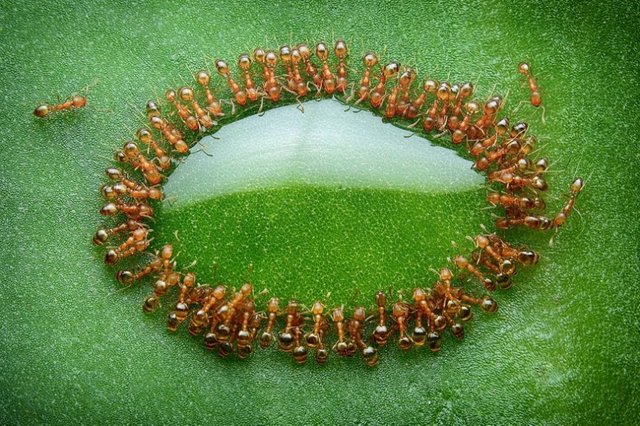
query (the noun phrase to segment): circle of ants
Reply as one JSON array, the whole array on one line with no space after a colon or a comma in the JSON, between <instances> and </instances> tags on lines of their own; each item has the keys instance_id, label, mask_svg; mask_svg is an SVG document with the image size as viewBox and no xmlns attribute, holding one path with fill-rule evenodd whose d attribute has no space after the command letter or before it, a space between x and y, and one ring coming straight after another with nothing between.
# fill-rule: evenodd
<instances>
[{"instance_id":1,"label":"circle of ants","mask_svg":"<svg viewBox=\"0 0 640 426\"><path fill-rule=\"evenodd\" d=\"M505 99L496 95L483 102L473 100L474 84L467 82L458 84L426 78L419 85L416 71L395 61L380 64L378 54L369 51L362 56L362 71L350 76L348 44L338 39L331 50L326 43L285 45L276 51L259 48L238 56L236 72L223 59L213 62L218 75L226 80L228 100L213 93L209 71L196 72L193 87L187 85L164 93L172 114L164 114L156 101L146 102L147 126L136 131L137 142L129 141L115 154L115 160L123 166L106 168L108 183L100 188L107 202L99 213L116 218L118 224L98 230L92 238L95 245L107 246L104 263L115 266L120 260L147 253L151 260L136 270L117 270L116 279L125 286L152 276L153 289L143 302L144 313L156 310L164 298L173 307L167 318L167 329L174 332L183 325L193 336L202 336L205 347L224 357L234 354L241 359L251 356L258 347L267 348L275 342L280 350L291 354L296 363L303 364L311 354L317 363L324 364L330 356L351 357L358 354L367 366L375 366L379 359L379 348L393 340L402 351L424 346L438 353L445 331L462 340L465 326L478 308L489 315L497 310L497 303L489 294L497 289L508 289L518 268L537 264L540 255L526 247L512 245L496 233L486 232L471 238L475 247L468 255L457 255L451 260L452 268L443 267L431 288L414 288L411 300L390 301L383 290L374 294L375 308L368 311L362 306L347 307L352 316L346 318L344 306L328 309L318 300L305 309L296 299L284 302L273 296L263 308L255 305L252 283L244 282L238 291L199 283L194 273L178 269L171 243L154 252L149 249L150 220L154 217L153 205L163 199L162 184L180 156L188 155L190 147L183 136L184 131L198 135L220 126L219 121L251 105L275 104L296 101L303 110L302 99L338 96L347 106L365 106L389 119L408 120L410 129L420 126L425 134L449 135L452 144L465 146L477 169L494 188L486 195L489 205L502 209L503 215L494 221L498 230L520 227L543 231L564 225L584 184L580 177L571 183L568 201L555 216L545 216L543 194L549 188L543 176L548 168L547 158L531 159L536 141L525 122L512 123L501 112ZM538 109L543 101L529 64L523 63L516 69L528 79L531 104ZM41 118L53 112L85 106L86 100L73 98L60 105L40 105L33 113ZM460 283L474 281L485 295L477 296L467 291Z\"/></svg>"}]
</instances>

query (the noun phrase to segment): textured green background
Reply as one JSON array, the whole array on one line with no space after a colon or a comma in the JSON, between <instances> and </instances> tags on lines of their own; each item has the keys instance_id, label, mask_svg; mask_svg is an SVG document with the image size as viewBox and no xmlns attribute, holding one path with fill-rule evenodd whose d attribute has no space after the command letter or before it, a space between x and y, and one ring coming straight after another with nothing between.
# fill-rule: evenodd
<instances>
[{"instance_id":1,"label":"textured green background","mask_svg":"<svg viewBox=\"0 0 640 426\"><path fill-rule=\"evenodd\" d=\"M502 3L342 2L331 5L266 1L206 4L120 3L30 2L32 6L4 1L0 3L1 154L0 163L0 220L3 242L0 254L3 276L0 286L0 423L56 422L189 422L213 420L235 423L419 423L443 422L520 423L632 422L638 415L638 254L638 83L637 76L639 11L635 4L590 2L507 5ZM240 51L267 42L328 38L334 33L363 48L388 46L388 54L411 63L439 78L472 79L487 93L495 81L501 94L510 88L515 99L527 93L513 65L524 58L532 62L542 88L549 123L535 132L546 137L544 152L558 163L549 179L556 196L576 173L591 177L579 203L580 211L558 237L553 248L546 247L547 237L522 236L543 250L544 258L539 267L521 276L520 285L501 297L502 309L494 319L479 318L463 344L448 342L438 357L427 353L391 354L373 371L353 361L335 360L324 368L292 366L288 358L272 352L244 363L218 360L188 336L167 336L158 317L144 317L138 309L143 290L114 293L115 286L109 272L97 262L87 239L99 223L97 190L107 158L139 122L135 113L150 95L177 84L211 55L232 58ZM91 93L91 108L39 122L29 114L37 102L77 90L99 78Z\"/></svg>"}]
</instances>

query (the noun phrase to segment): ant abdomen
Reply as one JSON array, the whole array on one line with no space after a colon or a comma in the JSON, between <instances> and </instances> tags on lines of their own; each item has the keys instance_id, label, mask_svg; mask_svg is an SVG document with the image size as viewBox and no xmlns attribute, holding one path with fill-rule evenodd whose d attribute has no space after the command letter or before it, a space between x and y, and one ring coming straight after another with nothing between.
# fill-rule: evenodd
<instances>
[{"instance_id":1,"label":"ant abdomen","mask_svg":"<svg viewBox=\"0 0 640 426\"><path fill-rule=\"evenodd\" d=\"M278 335L278 343L280 350L284 351L285 352L290 352L293 350L294 340L293 335L289 332L280 332Z\"/></svg>"},{"instance_id":2,"label":"ant abdomen","mask_svg":"<svg viewBox=\"0 0 640 426\"><path fill-rule=\"evenodd\" d=\"M379 359L379 355L378 350L371 346L366 346L362 351L362 356L364 361L367 366L373 367L378 364Z\"/></svg>"},{"instance_id":3,"label":"ant abdomen","mask_svg":"<svg viewBox=\"0 0 640 426\"><path fill-rule=\"evenodd\" d=\"M293 350L293 356L296 363L301 364L305 363L307 359L308 353L307 348L303 345L298 345L300 346L296 346Z\"/></svg>"},{"instance_id":4,"label":"ant abdomen","mask_svg":"<svg viewBox=\"0 0 640 426\"><path fill-rule=\"evenodd\" d=\"M317 363L322 365L326 363L327 360L329 355L329 351L325 348L319 348L316 352L314 357Z\"/></svg>"},{"instance_id":5,"label":"ant abdomen","mask_svg":"<svg viewBox=\"0 0 640 426\"><path fill-rule=\"evenodd\" d=\"M427 330L423 327L421 326L417 326L413 328L412 339L413 341L416 346L423 346L425 343L427 334Z\"/></svg>"},{"instance_id":6,"label":"ant abdomen","mask_svg":"<svg viewBox=\"0 0 640 426\"><path fill-rule=\"evenodd\" d=\"M216 347L220 342L217 336L214 332L209 331L205 334L203 342L206 348L210 350L212 350L216 348Z\"/></svg>"},{"instance_id":7,"label":"ant abdomen","mask_svg":"<svg viewBox=\"0 0 640 426\"><path fill-rule=\"evenodd\" d=\"M307 345L311 348L313 348L317 347L320 341L320 337L318 334L312 333L307 333L305 336L305 340Z\"/></svg>"},{"instance_id":8,"label":"ant abdomen","mask_svg":"<svg viewBox=\"0 0 640 426\"><path fill-rule=\"evenodd\" d=\"M429 347L432 352L436 352L440 351L441 347L441 338L440 334L436 331L432 331L427 334L427 339L429 346Z\"/></svg>"},{"instance_id":9,"label":"ant abdomen","mask_svg":"<svg viewBox=\"0 0 640 426\"><path fill-rule=\"evenodd\" d=\"M259 341L260 346L264 349L270 346L270 345L273 340L273 334L269 332L264 331L261 335Z\"/></svg>"},{"instance_id":10,"label":"ant abdomen","mask_svg":"<svg viewBox=\"0 0 640 426\"><path fill-rule=\"evenodd\" d=\"M450 330L453 335L456 339L461 340L464 338L464 326L460 323L454 323L450 328Z\"/></svg>"}]
</instances>

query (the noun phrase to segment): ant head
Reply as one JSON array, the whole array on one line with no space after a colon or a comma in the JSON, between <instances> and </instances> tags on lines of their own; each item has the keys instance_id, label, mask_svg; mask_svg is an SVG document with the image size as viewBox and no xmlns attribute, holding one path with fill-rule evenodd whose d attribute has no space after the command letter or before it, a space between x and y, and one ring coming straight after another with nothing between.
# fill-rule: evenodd
<instances>
[{"instance_id":1,"label":"ant head","mask_svg":"<svg viewBox=\"0 0 640 426\"><path fill-rule=\"evenodd\" d=\"M413 298L416 303L419 303L425 300L426 300L426 294L424 290L420 288L415 288L413 294Z\"/></svg>"},{"instance_id":2,"label":"ant head","mask_svg":"<svg viewBox=\"0 0 640 426\"><path fill-rule=\"evenodd\" d=\"M407 68L406 70L402 72L399 78L400 82L401 85L406 86L407 86L412 83L416 76L416 72L412 69L411 68Z\"/></svg>"},{"instance_id":3,"label":"ant head","mask_svg":"<svg viewBox=\"0 0 640 426\"><path fill-rule=\"evenodd\" d=\"M291 52L291 55L292 61L294 64L298 64L302 58L302 56L300 52L297 48L293 48Z\"/></svg>"},{"instance_id":4,"label":"ant head","mask_svg":"<svg viewBox=\"0 0 640 426\"><path fill-rule=\"evenodd\" d=\"M335 54L339 59L343 59L347 56L348 52L348 49L346 43L342 40L340 39L335 42L334 50Z\"/></svg>"},{"instance_id":5,"label":"ant head","mask_svg":"<svg viewBox=\"0 0 640 426\"><path fill-rule=\"evenodd\" d=\"M93 243L96 245L102 245L108 240L109 236L108 232L103 229L99 229L95 234L93 238Z\"/></svg>"},{"instance_id":6,"label":"ant head","mask_svg":"<svg viewBox=\"0 0 640 426\"><path fill-rule=\"evenodd\" d=\"M194 99L194 93L192 88L185 86L181 88L180 87L179 94L181 99L185 101L190 102Z\"/></svg>"},{"instance_id":7,"label":"ant head","mask_svg":"<svg viewBox=\"0 0 640 426\"><path fill-rule=\"evenodd\" d=\"M505 117L500 120L496 123L496 133L501 136L504 135L507 131L509 127L509 122L508 118Z\"/></svg>"},{"instance_id":8,"label":"ant head","mask_svg":"<svg viewBox=\"0 0 640 426\"><path fill-rule=\"evenodd\" d=\"M303 43L302 43L297 46L297 48L302 58L305 60L309 59L311 55L311 53L310 49L307 44Z\"/></svg>"},{"instance_id":9,"label":"ant head","mask_svg":"<svg viewBox=\"0 0 640 426\"><path fill-rule=\"evenodd\" d=\"M518 72L524 75L526 75L530 72L530 68L529 64L523 62L518 65Z\"/></svg>"},{"instance_id":10,"label":"ant head","mask_svg":"<svg viewBox=\"0 0 640 426\"><path fill-rule=\"evenodd\" d=\"M75 95L72 100L74 108L80 108L85 106L87 102L87 101L85 97L80 95Z\"/></svg>"},{"instance_id":11,"label":"ant head","mask_svg":"<svg viewBox=\"0 0 640 426\"><path fill-rule=\"evenodd\" d=\"M432 79L426 79L423 84L423 90L426 92L431 93L435 93L437 89L438 85L438 82Z\"/></svg>"},{"instance_id":12,"label":"ant head","mask_svg":"<svg viewBox=\"0 0 640 426\"><path fill-rule=\"evenodd\" d=\"M141 142L145 143L149 143L151 140L152 136L148 129L143 127L143 128L138 129L136 132L136 136Z\"/></svg>"},{"instance_id":13,"label":"ant head","mask_svg":"<svg viewBox=\"0 0 640 426\"><path fill-rule=\"evenodd\" d=\"M460 91L460 96L464 98L471 96L473 92L474 88L473 84L470 82L466 82L461 86Z\"/></svg>"},{"instance_id":14,"label":"ant head","mask_svg":"<svg viewBox=\"0 0 640 426\"><path fill-rule=\"evenodd\" d=\"M335 322L340 322L344 320L343 308L341 307L337 307L339 308L335 308L332 312L332 320Z\"/></svg>"},{"instance_id":15,"label":"ant head","mask_svg":"<svg viewBox=\"0 0 640 426\"><path fill-rule=\"evenodd\" d=\"M162 247L160 254L161 259L164 260L170 260L173 255L173 246L169 244L167 244Z\"/></svg>"},{"instance_id":16,"label":"ant head","mask_svg":"<svg viewBox=\"0 0 640 426\"><path fill-rule=\"evenodd\" d=\"M213 291L212 293L215 299L220 300L222 300L224 297L226 292L226 288L222 285L218 285Z\"/></svg>"},{"instance_id":17,"label":"ant head","mask_svg":"<svg viewBox=\"0 0 640 426\"><path fill-rule=\"evenodd\" d=\"M291 50L289 46L288 45L284 45L280 47L279 51L280 59L285 63L289 63L291 60Z\"/></svg>"},{"instance_id":18,"label":"ant head","mask_svg":"<svg viewBox=\"0 0 640 426\"><path fill-rule=\"evenodd\" d=\"M478 103L474 101L469 101L465 106L465 108L468 114L472 115L477 113L480 111L480 107Z\"/></svg>"},{"instance_id":19,"label":"ant head","mask_svg":"<svg viewBox=\"0 0 640 426\"><path fill-rule=\"evenodd\" d=\"M229 73L229 67L227 63L223 60L217 60L216 59L215 64L217 71L220 75L227 76Z\"/></svg>"},{"instance_id":20,"label":"ant head","mask_svg":"<svg viewBox=\"0 0 640 426\"><path fill-rule=\"evenodd\" d=\"M582 178L577 178L571 185L570 187L571 191L573 194L577 194L582 190L584 186L584 182Z\"/></svg>"},{"instance_id":21,"label":"ant head","mask_svg":"<svg viewBox=\"0 0 640 426\"><path fill-rule=\"evenodd\" d=\"M131 271L125 270L119 270L116 274L116 280L122 284L128 284L132 282L134 277L134 275Z\"/></svg>"},{"instance_id":22,"label":"ant head","mask_svg":"<svg viewBox=\"0 0 640 426\"><path fill-rule=\"evenodd\" d=\"M112 216L118 213L118 209L114 203L107 203L100 211L100 213L105 216Z\"/></svg>"},{"instance_id":23,"label":"ant head","mask_svg":"<svg viewBox=\"0 0 640 426\"><path fill-rule=\"evenodd\" d=\"M397 74L398 73L400 68L400 64L396 61L392 61L385 66L383 70L383 74L388 78L393 76Z\"/></svg>"},{"instance_id":24,"label":"ant head","mask_svg":"<svg viewBox=\"0 0 640 426\"><path fill-rule=\"evenodd\" d=\"M199 84L203 86L208 86L208 85L210 81L210 75L207 71L204 70L200 71L196 74L196 79Z\"/></svg>"},{"instance_id":25,"label":"ant head","mask_svg":"<svg viewBox=\"0 0 640 426\"><path fill-rule=\"evenodd\" d=\"M320 315L323 313L324 307L320 301L315 301L311 309L311 313L314 315Z\"/></svg>"},{"instance_id":26,"label":"ant head","mask_svg":"<svg viewBox=\"0 0 640 426\"><path fill-rule=\"evenodd\" d=\"M448 281L452 279L452 273L450 269L446 268L442 268L439 273L440 279L443 281ZM455 261L458 266L458 267L463 268L468 264L468 260L465 258L461 256L456 256ZM460 266L463 265L465 266Z\"/></svg>"},{"instance_id":27,"label":"ant head","mask_svg":"<svg viewBox=\"0 0 640 426\"><path fill-rule=\"evenodd\" d=\"M152 100L149 100L146 104L146 111L148 116L150 117L155 116L159 116L160 114L160 109L156 102Z\"/></svg>"},{"instance_id":28,"label":"ant head","mask_svg":"<svg viewBox=\"0 0 640 426\"><path fill-rule=\"evenodd\" d=\"M484 112L489 115L493 115L496 114L499 108L500 104L497 100L492 99L485 104L484 108Z\"/></svg>"},{"instance_id":29,"label":"ant head","mask_svg":"<svg viewBox=\"0 0 640 426\"><path fill-rule=\"evenodd\" d=\"M365 67L370 68L378 64L378 58L376 54L372 52L367 52L363 57L363 62L365 66Z\"/></svg>"},{"instance_id":30,"label":"ant head","mask_svg":"<svg viewBox=\"0 0 640 426\"><path fill-rule=\"evenodd\" d=\"M442 82L438 88L436 93L438 100L443 101L448 100L451 89L450 83L446 82Z\"/></svg>"},{"instance_id":31,"label":"ant head","mask_svg":"<svg viewBox=\"0 0 640 426\"><path fill-rule=\"evenodd\" d=\"M279 309L279 299L275 297L274 297L270 299L268 303L268 309L269 313L278 313Z\"/></svg>"},{"instance_id":32,"label":"ant head","mask_svg":"<svg viewBox=\"0 0 640 426\"><path fill-rule=\"evenodd\" d=\"M245 53L244 53L239 56L238 62L238 66L242 69L245 70L249 69L252 63L252 61L249 55Z\"/></svg>"},{"instance_id":33,"label":"ant head","mask_svg":"<svg viewBox=\"0 0 640 426\"><path fill-rule=\"evenodd\" d=\"M174 90L170 89L169 89L165 92L165 96L170 102L174 102L176 97L176 93Z\"/></svg>"},{"instance_id":34,"label":"ant head","mask_svg":"<svg viewBox=\"0 0 640 426\"><path fill-rule=\"evenodd\" d=\"M316 46L315 55L322 61L323 61L327 60L328 56L328 51L327 47L324 42L319 42Z\"/></svg>"},{"instance_id":35,"label":"ant head","mask_svg":"<svg viewBox=\"0 0 640 426\"><path fill-rule=\"evenodd\" d=\"M366 316L366 312L364 308L365 307L359 306L354 309L353 318L356 321L362 322L365 320Z\"/></svg>"},{"instance_id":36,"label":"ant head","mask_svg":"<svg viewBox=\"0 0 640 426\"><path fill-rule=\"evenodd\" d=\"M195 285L196 279L195 274L191 272L190 272L186 274L185 275L183 279L183 285L186 287L192 287Z\"/></svg>"},{"instance_id":37,"label":"ant head","mask_svg":"<svg viewBox=\"0 0 640 426\"><path fill-rule=\"evenodd\" d=\"M264 63L265 61L266 54L264 50L261 48L256 48L253 53L254 60L260 63Z\"/></svg>"},{"instance_id":38,"label":"ant head","mask_svg":"<svg viewBox=\"0 0 640 426\"><path fill-rule=\"evenodd\" d=\"M275 68L276 65L278 60L278 56L276 54L273 50L270 50L266 53L265 58L265 63L271 68Z\"/></svg>"},{"instance_id":39,"label":"ant head","mask_svg":"<svg viewBox=\"0 0 640 426\"><path fill-rule=\"evenodd\" d=\"M45 104L44 104L37 106L33 112L34 115L38 117L44 117L48 115L50 113L49 106Z\"/></svg>"}]
</instances>

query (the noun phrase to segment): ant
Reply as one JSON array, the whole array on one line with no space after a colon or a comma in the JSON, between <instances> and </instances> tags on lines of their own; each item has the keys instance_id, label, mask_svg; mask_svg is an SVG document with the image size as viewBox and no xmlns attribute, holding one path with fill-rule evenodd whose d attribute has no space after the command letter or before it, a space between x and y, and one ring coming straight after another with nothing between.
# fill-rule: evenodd
<instances>
[{"instance_id":1,"label":"ant","mask_svg":"<svg viewBox=\"0 0 640 426\"><path fill-rule=\"evenodd\" d=\"M143 218L149 218L153 217L153 208L144 202L131 204L126 204L119 201L115 202L110 202L101 208L100 213L104 216L113 216L119 213L123 213L129 218L135 220L139 220Z\"/></svg>"},{"instance_id":2,"label":"ant","mask_svg":"<svg viewBox=\"0 0 640 426\"><path fill-rule=\"evenodd\" d=\"M263 97L268 96L271 101L275 103L280 101L281 93L281 89L275 76L275 68L277 64L278 57L271 49L267 52L260 48L254 49L254 60L262 65L263 69ZM260 108L262 108L262 104Z\"/></svg>"},{"instance_id":3,"label":"ant","mask_svg":"<svg viewBox=\"0 0 640 426\"><path fill-rule=\"evenodd\" d=\"M207 109L210 114L215 117L220 117L224 115L221 106L220 102L216 100L209 86L211 78L208 71L202 70L197 73L195 78L198 83L204 88L207 101L208 104Z\"/></svg>"},{"instance_id":4,"label":"ant","mask_svg":"<svg viewBox=\"0 0 640 426\"><path fill-rule=\"evenodd\" d=\"M253 301L249 300L242 306L242 308L240 328L236 334L236 339L237 353L240 359L244 359L250 356L253 351L251 345L255 331L255 325L254 321L255 313L255 305Z\"/></svg>"},{"instance_id":5,"label":"ant","mask_svg":"<svg viewBox=\"0 0 640 426\"><path fill-rule=\"evenodd\" d=\"M528 63L520 63L518 66L518 72L526 77L528 82L531 94L530 99L531 104L535 107L539 107L541 105L542 101L540 92L539 92L537 84L531 73L530 66Z\"/></svg>"},{"instance_id":6,"label":"ant","mask_svg":"<svg viewBox=\"0 0 640 426\"><path fill-rule=\"evenodd\" d=\"M195 336L201 334L209 321L211 311L216 311L216 308L224 303L224 299L226 292L225 286L219 285L207 294L200 303L200 309L191 317L188 329L189 333ZM205 337L205 345L210 348L208 343L211 339L208 333ZM212 323L212 328L217 322Z\"/></svg>"},{"instance_id":7,"label":"ant","mask_svg":"<svg viewBox=\"0 0 640 426\"><path fill-rule=\"evenodd\" d=\"M370 103L373 108L378 109L382 104L384 100L386 91L386 83L389 79L398 74L401 65L397 62L393 61L383 67L381 74L380 79L378 83L374 88L370 96Z\"/></svg>"},{"instance_id":8,"label":"ant","mask_svg":"<svg viewBox=\"0 0 640 426\"><path fill-rule=\"evenodd\" d=\"M312 348L316 348L315 359L320 364L324 364L326 361L328 356L328 352L324 346L323 338L324 330L327 326L326 320L323 314L324 308L321 302L317 301L313 304L311 311L313 318L313 330L309 333L305 334L304 338L308 347Z\"/></svg>"},{"instance_id":9,"label":"ant","mask_svg":"<svg viewBox=\"0 0 640 426\"><path fill-rule=\"evenodd\" d=\"M154 101L149 100L146 105L146 112L150 123L153 128L160 131L173 147L180 153L184 154L188 152L189 148L182 138L181 132L173 126L165 119L161 117L161 111L158 105Z\"/></svg>"},{"instance_id":10,"label":"ant","mask_svg":"<svg viewBox=\"0 0 640 426\"><path fill-rule=\"evenodd\" d=\"M237 311L254 289L250 283L244 283L241 288L228 303L223 305L218 309L217 314L224 321L219 324L216 330L219 342L226 342L231 334L231 325Z\"/></svg>"},{"instance_id":11,"label":"ant","mask_svg":"<svg viewBox=\"0 0 640 426\"><path fill-rule=\"evenodd\" d=\"M350 339L346 338L345 331L345 322L343 310L343 307L339 307L334 309L331 316L333 321L335 325L338 336L338 341L335 343L334 348L339 355L344 357L351 356L355 353L356 348L354 344Z\"/></svg>"},{"instance_id":12,"label":"ant","mask_svg":"<svg viewBox=\"0 0 640 426\"><path fill-rule=\"evenodd\" d=\"M148 247L149 243L147 239L149 229L145 227L138 227L138 228L130 232L129 236L122 244L115 248L107 251L104 260L106 264L113 265L122 259L143 251Z\"/></svg>"},{"instance_id":13,"label":"ant","mask_svg":"<svg viewBox=\"0 0 640 426\"><path fill-rule=\"evenodd\" d=\"M454 263L459 269L467 271L475 277L481 282L485 289L492 291L496 289L496 283L491 279L487 277L466 258L461 255L459 255L454 258Z\"/></svg>"},{"instance_id":14,"label":"ant","mask_svg":"<svg viewBox=\"0 0 640 426\"><path fill-rule=\"evenodd\" d=\"M180 284L180 289L178 299L174 306L174 310L169 313L167 319L167 329L170 331L175 332L180 325L185 321L190 311L187 299L196 282L195 274L191 273L186 273Z\"/></svg>"},{"instance_id":15,"label":"ant","mask_svg":"<svg viewBox=\"0 0 640 426\"><path fill-rule=\"evenodd\" d=\"M408 325L408 320L409 310L407 304L401 301L393 304L392 311L392 315L397 325L399 333L398 341L397 343L399 348L403 350L409 350L413 346L413 342L407 333Z\"/></svg>"},{"instance_id":16,"label":"ant","mask_svg":"<svg viewBox=\"0 0 640 426\"><path fill-rule=\"evenodd\" d=\"M246 105L247 101L247 93L243 90L239 86L232 77L228 64L223 60L216 60L215 64L217 71L221 76L225 77L237 103L242 106Z\"/></svg>"},{"instance_id":17,"label":"ant","mask_svg":"<svg viewBox=\"0 0 640 426\"><path fill-rule=\"evenodd\" d=\"M378 64L378 58L376 54L372 52L367 52L363 57L363 63L365 67L362 78L360 80L358 91L358 99L355 103L355 105L365 100L369 97L370 93L371 73L371 69ZM354 95L353 88L352 89L352 93L346 101L348 102L352 99Z\"/></svg>"},{"instance_id":18,"label":"ant","mask_svg":"<svg viewBox=\"0 0 640 426\"><path fill-rule=\"evenodd\" d=\"M515 217L498 218L496 221L496 226L501 229L505 229L517 226L523 226L534 229L541 230L547 230L553 228L558 228L565 224L568 216L574 208L577 197L583 188L584 184L582 179L578 177L570 186L570 198L557 215L552 219L545 216L540 216L524 215L520 214Z\"/></svg>"},{"instance_id":19,"label":"ant","mask_svg":"<svg viewBox=\"0 0 640 426\"><path fill-rule=\"evenodd\" d=\"M66 110L77 109L81 108L87 105L87 101L86 97L79 95L75 95L64 102L56 104L40 104L34 109L33 114L37 117L42 118L46 117L55 112Z\"/></svg>"},{"instance_id":20,"label":"ant","mask_svg":"<svg viewBox=\"0 0 640 426\"><path fill-rule=\"evenodd\" d=\"M245 90L247 97L250 101L254 102L259 98L259 94L253 82L250 71L252 61L249 55L244 53L239 56L238 63L239 68L244 72L245 84Z\"/></svg>"},{"instance_id":21,"label":"ant","mask_svg":"<svg viewBox=\"0 0 640 426\"><path fill-rule=\"evenodd\" d=\"M132 219L128 219L126 222L119 225L113 228L109 229L99 229L95 234L92 240L93 243L98 246L103 245L114 235L127 231L132 232L140 228L145 227L145 225L140 222L136 221Z\"/></svg>"},{"instance_id":22,"label":"ant","mask_svg":"<svg viewBox=\"0 0 640 426\"><path fill-rule=\"evenodd\" d=\"M320 59L321 63L322 86L324 90L328 95L332 95L336 89L336 81L335 77L331 71L328 64L328 48L323 42L319 42L316 46L316 51L315 49L316 56ZM346 51L346 45L345 48Z\"/></svg>"},{"instance_id":23,"label":"ant","mask_svg":"<svg viewBox=\"0 0 640 426\"><path fill-rule=\"evenodd\" d=\"M194 110L196 114L198 123L207 130L212 128L215 123L210 117L208 113L198 103L195 98L193 89L187 86L185 86L179 89L179 96L183 101L191 103Z\"/></svg>"},{"instance_id":24,"label":"ant","mask_svg":"<svg viewBox=\"0 0 640 426\"><path fill-rule=\"evenodd\" d=\"M382 291L378 291L375 297L378 313L378 324L375 328L372 336L374 341L380 346L384 346L387 342L390 334L389 330L386 324L386 295Z\"/></svg>"},{"instance_id":25,"label":"ant","mask_svg":"<svg viewBox=\"0 0 640 426\"><path fill-rule=\"evenodd\" d=\"M136 131L136 136L139 141L149 146L149 148L153 149L155 156L154 160L155 160L160 168L165 171L171 167L171 158L167 154L158 144L154 139L150 131L146 128L142 127Z\"/></svg>"},{"instance_id":26,"label":"ant","mask_svg":"<svg viewBox=\"0 0 640 426\"><path fill-rule=\"evenodd\" d=\"M297 93L298 97L305 97L308 93L308 86L300 74L299 65L302 60L302 56L297 48L293 48L291 51L292 73L294 88L293 90Z\"/></svg>"},{"instance_id":27,"label":"ant","mask_svg":"<svg viewBox=\"0 0 640 426\"><path fill-rule=\"evenodd\" d=\"M149 161L140 151L137 145L133 142L127 142L124 146L122 151L117 152L115 157L117 161L130 163L134 169L141 171L145 179L152 185L157 185L162 181L162 177L160 174L157 166Z\"/></svg>"},{"instance_id":28,"label":"ant","mask_svg":"<svg viewBox=\"0 0 640 426\"><path fill-rule=\"evenodd\" d=\"M379 357L377 349L365 343L362 336L363 332L363 326L366 319L366 312L363 306L359 306L354 309L352 319L348 324L349 334L356 345L361 351L364 361L368 366L373 367L378 363Z\"/></svg>"},{"instance_id":29,"label":"ant","mask_svg":"<svg viewBox=\"0 0 640 426\"><path fill-rule=\"evenodd\" d=\"M385 116L388 118L392 118L397 115L404 115L408 107L409 95L409 89L411 84L415 78L416 74L412 69L408 68L400 74L397 85L393 88L389 97L385 111ZM399 93L402 97L399 102L398 97Z\"/></svg>"},{"instance_id":30,"label":"ant","mask_svg":"<svg viewBox=\"0 0 640 426\"><path fill-rule=\"evenodd\" d=\"M112 185L104 185L101 187L101 191L106 199L119 199L120 196L126 195L135 199L140 199L161 200L163 196L162 189L156 186L149 187L127 178L121 171L116 168L108 168L106 171L109 178L118 181Z\"/></svg>"},{"instance_id":31,"label":"ant","mask_svg":"<svg viewBox=\"0 0 640 426\"><path fill-rule=\"evenodd\" d=\"M343 40L336 40L334 47L334 52L339 61L338 65L337 74L337 81L336 90L341 93L345 94L347 88L348 80L347 81L348 76L347 71L346 58L348 54L348 48L346 44Z\"/></svg>"},{"instance_id":32,"label":"ant","mask_svg":"<svg viewBox=\"0 0 640 426\"><path fill-rule=\"evenodd\" d=\"M406 118L411 119L415 118L425 102L429 93L435 93L437 89L438 83L431 79L425 79L423 83L423 90L420 94L407 108L404 115Z\"/></svg>"},{"instance_id":33,"label":"ant","mask_svg":"<svg viewBox=\"0 0 640 426\"><path fill-rule=\"evenodd\" d=\"M167 243L160 251L155 253L153 260L147 265L135 272L127 270L120 270L116 272L116 277L117 281L124 285L127 285L144 277L150 274L158 271L167 266L173 256L173 246Z\"/></svg>"},{"instance_id":34,"label":"ant","mask_svg":"<svg viewBox=\"0 0 640 426\"><path fill-rule=\"evenodd\" d=\"M174 105L180 117L183 122L191 131L195 132L199 131L200 126L197 118L193 115L189 109L177 101L176 97L177 95L175 91L170 89L165 92L166 99Z\"/></svg>"},{"instance_id":35,"label":"ant","mask_svg":"<svg viewBox=\"0 0 640 426\"><path fill-rule=\"evenodd\" d=\"M305 66L305 70L307 75L312 78L313 83L319 93L322 88L323 81L323 77L320 75L310 59L311 55L311 50L306 44L302 43L297 46L297 47L303 62Z\"/></svg>"},{"instance_id":36,"label":"ant","mask_svg":"<svg viewBox=\"0 0 640 426\"><path fill-rule=\"evenodd\" d=\"M268 317L267 325L261 336L259 340L260 345L263 349L269 346L273 340L273 329L276 323L277 318L279 311L279 299L274 297L269 300L267 307Z\"/></svg>"}]
</instances>

